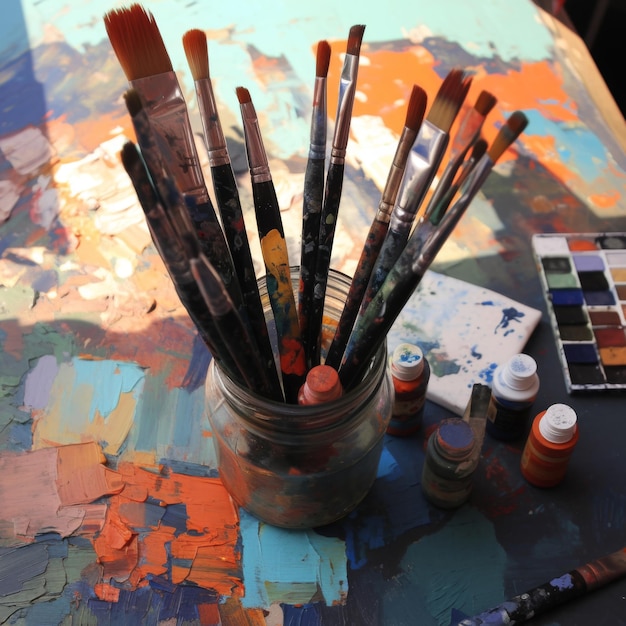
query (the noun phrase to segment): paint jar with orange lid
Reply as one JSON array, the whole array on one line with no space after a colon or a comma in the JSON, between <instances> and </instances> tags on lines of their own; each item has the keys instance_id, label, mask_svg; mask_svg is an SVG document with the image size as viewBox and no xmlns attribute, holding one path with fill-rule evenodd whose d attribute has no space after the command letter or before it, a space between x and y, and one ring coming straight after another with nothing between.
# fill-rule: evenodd
<instances>
[{"instance_id":1,"label":"paint jar with orange lid","mask_svg":"<svg viewBox=\"0 0 626 626\"><path fill-rule=\"evenodd\" d=\"M421 428L430 373L430 367L419 346L406 342L400 344L395 348L391 357L391 371L394 388L394 402L391 420L387 429L388 434L396 436L407 436L416 432Z\"/></svg>"},{"instance_id":2,"label":"paint jar with orange lid","mask_svg":"<svg viewBox=\"0 0 626 626\"><path fill-rule=\"evenodd\" d=\"M569 406L561 403L552 405L546 410L538 414L535 418L521 457L521 473L529 483L539 487L551 487L560 483L565 476L570 459L579 437L576 412Z\"/></svg>"},{"instance_id":3,"label":"paint jar with orange lid","mask_svg":"<svg viewBox=\"0 0 626 626\"><path fill-rule=\"evenodd\" d=\"M348 514L366 496L376 477L385 434L391 416L393 392L385 343L374 357L360 383L338 397L325 402L310 404L281 403L258 396L231 379L215 362L211 363L207 376L205 400L218 462L219 475L234 501L262 521L285 528L308 528L331 523ZM344 306L351 283L350 278L331 269L326 293L321 354L325 355ZM259 288L271 335L271 308L265 282L261 278ZM290 268L294 291L299 287L299 268Z\"/></svg>"},{"instance_id":4,"label":"paint jar with orange lid","mask_svg":"<svg viewBox=\"0 0 626 626\"><path fill-rule=\"evenodd\" d=\"M311 368L307 374L305 382L301 387L298 394L298 403L301 405L310 405L328 402L337 399L342 395L343 391L337 370L325 364L321 364Z\"/></svg>"}]
</instances>

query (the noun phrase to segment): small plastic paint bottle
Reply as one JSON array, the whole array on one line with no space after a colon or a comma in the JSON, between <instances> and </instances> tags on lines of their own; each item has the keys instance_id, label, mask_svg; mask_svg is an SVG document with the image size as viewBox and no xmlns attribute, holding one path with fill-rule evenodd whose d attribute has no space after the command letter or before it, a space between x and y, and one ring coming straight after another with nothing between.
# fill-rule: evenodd
<instances>
[{"instance_id":1,"label":"small plastic paint bottle","mask_svg":"<svg viewBox=\"0 0 626 626\"><path fill-rule=\"evenodd\" d=\"M322 365L315 366L309 370L304 383L299 390L298 401L298 405L313 405L331 401L340 397L343 392L342 386L337 372L332 366Z\"/></svg>"},{"instance_id":2,"label":"small plastic paint bottle","mask_svg":"<svg viewBox=\"0 0 626 626\"><path fill-rule=\"evenodd\" d=\"M390 368L394 389L394 398L392 416L387 429L387 433L396 436L407 436L419 430L421 426L426 398L426 393L430 375L430 367L420 348L410 343L402 343L396 347L392 355Z\"/></svg>"},{"instance_id":3,"label":"small plastic paint bottle","mask_svg":"<svg viewBox=\"0 0 626 626\"><path fill-rule=\"evenodd\" d=\"M516 354L505 363L497 367L493 375L491 401L493 405L486 427L487 433L497 439L508 441L519 439L524 435L532 406L536 398L540 384L535 360L531 356L524 354Z\"/></svg>"},{"instance_id":4,"label":"small plastic paint bottle","mask_svg":"<svg viewBox=\"0 0 626 626\"><path fill-rule=\"evenodd\" d=\"M569 406L564 404L554 404L544 411L538 414L535 418L521 457L521 470L524 477L528 482L538 487L553 487L562 481L566 473L570 458L579 437L576 412Z\"/></svg>"},{"instance_id":5,"label":"small plastic paint bottle","mask_svg":"<svg viewBox=\"0 0 626 626\"><path fill-rule=\"evenodd\" d=\"M443 419L435 431L429 436L422 475L422 489L427 499L433 504L441 508L450 509L461 506L469 498L473 483L473 473L476 468L479 455L473 454L476 442L472 428L467 422L458 418Z\"/></svg>"}]
</instances>

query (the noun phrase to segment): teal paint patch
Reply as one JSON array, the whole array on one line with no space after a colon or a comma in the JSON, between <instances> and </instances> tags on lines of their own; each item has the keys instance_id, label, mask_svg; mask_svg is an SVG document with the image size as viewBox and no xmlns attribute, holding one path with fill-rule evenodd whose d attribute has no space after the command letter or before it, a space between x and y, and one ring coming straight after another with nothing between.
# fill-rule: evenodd
<instances>
[{"instance_id":1,"label":"teal paint patch","mask_svg":"<svg viewBox=\"0 0 626 626\"><path fill-rule=\"evenodd\" d=\"M409 547L400 565L404 572L395 577L394 584L384 595L384 623L399 626L413 624L435 624L449 626L452 608L457 609L468 615L478 614L486 606L494 606L505 597L504 581L507 564L506 552L498 543L492 523L471 506L465 506L455 512L448 523L435 534L429 535Z\"/></svg>"},{"instance_id":2,"label":"teal paint patch","mask_svg":"<svg viewBox=\"0 0 626 626\"><path fill-rule=\"evenodd\" d=\"M344 542L338 539L319 535L312 530L287 530L263 524L240 508L240 530L243 547L243 576L246 593L242 601L244 607L252 608L256 607L267 608L273 603L306 604L312 600L319 591L328 606L342 601L348 592L347 577L347 564Z\"/></svg>"},{"instance_id":3,"label":"teal paint patch","mask_svg":"<svg viewBox=\"0 0 626 626\"><path fill-rule=\"evenodd\" d=\"M133 392L135 398L139 397L143 388L144 370L135 364L111 360L93 361L76 358L71 361L75 371L74 390L80 389L84 384L91 390L91 405L89 409L89 421L93 421L98 412L105 420L117 406L121 394ZM98 381L98 385L93 384Z\"/></svg>"}]
</instances>

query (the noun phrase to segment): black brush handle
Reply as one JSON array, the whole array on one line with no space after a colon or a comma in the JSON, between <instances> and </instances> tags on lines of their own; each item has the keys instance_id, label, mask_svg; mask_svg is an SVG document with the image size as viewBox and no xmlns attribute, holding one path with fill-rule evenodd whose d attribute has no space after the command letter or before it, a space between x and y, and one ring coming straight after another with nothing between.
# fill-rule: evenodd
<instances>
[{"instance_id":1,"label":"black brush handle","mask_svg":"<svg viewBox=\"0 0 626 626\"><path fill-rule=\"evenodd\" d=\"M231 164L228 163L210 167L218 209L221 215L224 232L241 291L244 309L241 313L247 316L251 340L256 343L271 386L271 398L282 401L283 396L259 291L243 213L237 186Z\"/></svg>"},{"instance_id":2,"label":"black brush handle","mask_svg":"<svg viewBox=\"0 0 626 626\"><path fill-rule=\"evenodd\" d=\"M306 356L309 355L308 337L309 317L313 300L313 292L315 281L315 269L318 250L321 214L323 200L325 159L309 158L306 166L303 195L303 215L301 247L300 277L298 295L298 311L302 338Z\"/></svg>"},{"instance_id":3,"label":"black brush handle","mask_svg":"<svg viewBox=\"0 0 626 626\"><path fill-rule=\"evenodd\" d=\"M331 163L328 170L324 203L320 220L320 231L315 273L315 281L307 341L309 349L309 360L312 367L320 363L320 357L321 337L325 296L330 266L334 237L342 191L344 172L344 163Z\"/></svg>"}]
</instances>

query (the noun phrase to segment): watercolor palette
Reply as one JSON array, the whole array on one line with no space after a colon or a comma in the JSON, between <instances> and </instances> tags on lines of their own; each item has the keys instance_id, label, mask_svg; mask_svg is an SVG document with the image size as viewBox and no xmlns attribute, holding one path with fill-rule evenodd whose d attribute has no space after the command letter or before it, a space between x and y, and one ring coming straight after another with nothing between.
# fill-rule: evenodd
<instances>
[{"instance_id":1,"label":"watercolor palette","mask_svg":"<svg viewBox=\"0 0 626 626\"><path fill-rule=\"evenodd\" d=\"M582 233L584 234L533 235L532 243L564 372L568 392L588 391L608 389L626 389L626 233Z\"/></svg>"}]
</instances>

